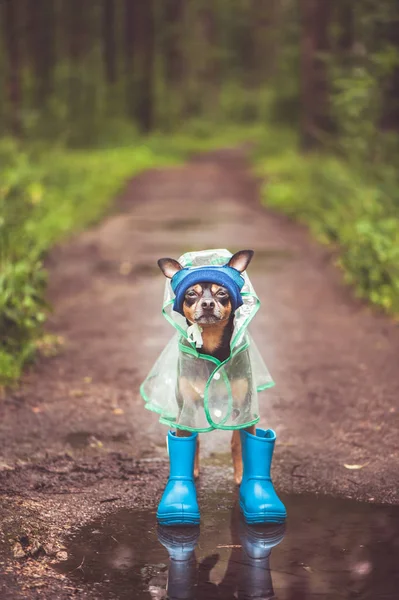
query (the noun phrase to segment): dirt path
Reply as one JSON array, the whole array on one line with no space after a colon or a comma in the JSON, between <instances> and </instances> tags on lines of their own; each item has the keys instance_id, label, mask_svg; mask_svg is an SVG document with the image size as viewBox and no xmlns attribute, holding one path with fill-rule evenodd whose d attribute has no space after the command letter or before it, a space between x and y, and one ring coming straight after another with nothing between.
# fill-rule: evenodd
<instances>
[{"instance_id":1,"label":"dirt path","mask_svg":"<svg viewBox=\"0 0 399 600\"><path fill-rule=\"evenodd\" d=\"M161 256L177 256L185 251L210 247L253 248L257 253L249 273L263 304L251 328L277 384L272 400L261 405L262 423L279 432L273 475L279 489L288 492L315 491L370 501L399 503L398 458L399 330L385 318L372 313L368 307L354 301L331 262L329 253L309 240L306 231L259 207L256 186L246 170L241 151L222 151L194 161L184 167L149 172L135 179L118 202L117 212L95 228L53 251L47 262L51 273L49 295L55 309L49 329L65 338L64 348L57 357L44 359L25 378L21 388L9 394L0 404L0 491L4 510L3 553L22 535L27 535L13 551L62 561L62 534L113 506L155 506L167 472L164 444L165 428L158 424L156 415L144 410L137 388L172 333L160 312L164 282L155 262ZM77 597L49 568L47 562L23 558L0 579L1 597L19 598ZM203 436L204 476L226 462L229 434L220 432ZM362 469L347 469L344 465L361 465ZM84 590L78 590L78 597L86 597Z\"/></svg>"}]
</instances>

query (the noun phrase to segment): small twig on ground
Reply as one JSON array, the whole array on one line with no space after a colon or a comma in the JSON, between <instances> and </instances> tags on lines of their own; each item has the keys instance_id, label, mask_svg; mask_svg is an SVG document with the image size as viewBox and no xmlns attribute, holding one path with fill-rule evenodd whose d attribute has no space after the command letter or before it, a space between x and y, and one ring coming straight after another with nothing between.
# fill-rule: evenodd
<instances>
[{"instance_id":1,"label":"small twig on ground","mask_svg":"<svg viewBox=\"0 0 399 600\"><path fill-rule=\"evenodd\" d=\"M112 502L121 499L121 497L109 497L111 498L107 498L99 500L99 503L103 503Z\"/></svg>"}]
</instances>

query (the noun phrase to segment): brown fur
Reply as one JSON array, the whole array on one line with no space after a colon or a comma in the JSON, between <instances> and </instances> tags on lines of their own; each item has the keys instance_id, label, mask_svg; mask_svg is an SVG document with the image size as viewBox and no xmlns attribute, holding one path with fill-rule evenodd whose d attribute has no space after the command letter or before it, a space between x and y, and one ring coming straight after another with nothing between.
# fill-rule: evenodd
<instances>
[{"instance_id":1,"label":"brown fur","mask_svg":"<svg viewBox=\"0 0 399 600\"><path fill-rule=\"evenodd\" d=\"M222 343L223 336L225 328L228 323L228 319L211 326L203 328L202 336L203 342L203 350L206 354L213 355L215 351L221 347Z\"/></svg>"}]
</instances>

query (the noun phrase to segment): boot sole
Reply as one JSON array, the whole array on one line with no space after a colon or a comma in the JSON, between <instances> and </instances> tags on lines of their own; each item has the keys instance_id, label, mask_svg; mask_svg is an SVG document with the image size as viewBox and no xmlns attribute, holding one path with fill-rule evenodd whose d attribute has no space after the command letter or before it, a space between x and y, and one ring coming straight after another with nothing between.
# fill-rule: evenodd
<instances>
[{"instance_id":1,"label":"boot sole","mask_svg":"<svg viewBox=\"0 0 399 600\"><path fill-rule=\"evenodd\" d=\"M160 516L157 513L157 520L160 525L165 526L171 526L186 525L195 526L200 524L200 515L194 513L190 514L191 513L180 514L173 513Z\"/></svg>"},{"instance_id":2,"label":"boot sole","mask_svg":"<svg viewBox=\"0 0 399 600\"><path fill-rule=\"evenodd\" d=\"M240 500L240 509L244 517L246 523L254 525L254 524L283 523L286 521L286 514L276 513L271 512L265 513L250 513L246 512L243 505Z\"/></svg>"}]
</instances>

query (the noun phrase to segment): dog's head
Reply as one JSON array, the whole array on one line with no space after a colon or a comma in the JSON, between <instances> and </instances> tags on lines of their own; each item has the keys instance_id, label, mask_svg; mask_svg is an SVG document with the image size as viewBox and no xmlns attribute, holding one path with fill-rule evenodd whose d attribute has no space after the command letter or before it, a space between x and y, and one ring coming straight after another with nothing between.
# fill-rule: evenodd
<instances>
[{"instance_id":1,"label":"dog's head","mask_svg":"<svg viewBox=\"0 0 399 600\"><path fill-rule=\"evenodd\" d=\"M197 323L202 326L209 326L221 322L229 320L233 312L233 304L230 292L228 286L221 285L212 281L200 281L190 285L184 290L184 298L182 307L182 311L187 320L191 323ZM251 260L254 253L252 250L242 250L233 255L226 265L241 273L246 270ZM170 258L163 258L158 261L159 267L166 277L172 279L177 272L184 268L179 262Z\"/></svg>"}]
</instances>

